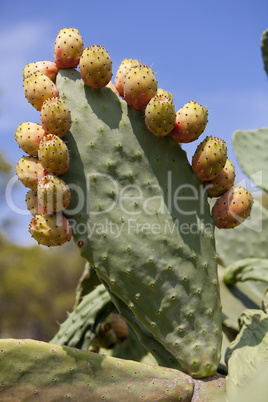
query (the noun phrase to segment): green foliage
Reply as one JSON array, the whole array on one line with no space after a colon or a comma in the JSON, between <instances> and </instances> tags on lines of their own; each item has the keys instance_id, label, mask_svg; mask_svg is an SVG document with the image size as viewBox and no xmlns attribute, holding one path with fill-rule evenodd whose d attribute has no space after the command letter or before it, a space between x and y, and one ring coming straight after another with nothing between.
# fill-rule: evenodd
<instances>
[{"instance_id":1,"label":"green foliage","mask_svg":"<svg viewBox=\"0 0 268 402\"><path fill-rule=\"evenodd\" d=\"M77 251L71 243L56 250L48 250L37 246L25 248L11 243L2 237L0 244L0 332L2 337L27 337L44 340L49 340L58 328L57 322L62 321L66 316L66 312L72 309L74 302L74 294L75 286L82 271L84 263Z\"/></svg>"},{"instance_id":2,"label":"green foliage","mask_svg":"<svg viewBox=\"0 0 268 402\"><path fill-rule=\"evenodd\" d=\"M233 143L234 149L240 165L245 173L246 173L257 186L268 192L268 128L261 128L257 130L249 130L245 131L239 130L235 131L233 135Z\"/></svg>"},{"instance_id":3,"label":"green foliage","mask_svg":"<svg viewBox=\"0 0 268 402\"><path fill-rule=\"evenodd\" d=\"M249 280L255 280L264 282L268 282L268 259L247 258L245 259L239 260L225 268L224 275L224 281L228 284L232 284L238 282L238 281L243 282Z\"/></svg>"}]
</instances>

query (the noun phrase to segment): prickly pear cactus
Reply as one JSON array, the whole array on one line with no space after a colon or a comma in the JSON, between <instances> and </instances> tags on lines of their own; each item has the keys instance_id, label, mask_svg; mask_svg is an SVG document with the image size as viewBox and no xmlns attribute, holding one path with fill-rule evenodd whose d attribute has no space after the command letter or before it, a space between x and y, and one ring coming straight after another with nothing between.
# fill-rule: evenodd
<instances>
[{"instance_id":1,"label":"prickly pear cactus","mask_svg":"<svg viewBox=\"0 0 268 402\"><path fill-rule=\"evenodd\" d=\"M188 161L186 154L172 138L159 138L150 133L144 124L144 112L132 109L109 88L93 89L85 85L78 71L69 69L60 71L57 77L57 85L61 98L71 111L72 123L71 130L65 137L70 153L70 167L62 177L72 190L71 203L66 213L76 241L81 249L81 253L93 266L119 311L138 334L141 328L178 360L183 370L195 377L209 376L216 372L220 357L221 339L221 309L214 238L214 225L202 186L194 174ZM157 359L154 346L151 351Z\"/></svg>"}]
</instances>

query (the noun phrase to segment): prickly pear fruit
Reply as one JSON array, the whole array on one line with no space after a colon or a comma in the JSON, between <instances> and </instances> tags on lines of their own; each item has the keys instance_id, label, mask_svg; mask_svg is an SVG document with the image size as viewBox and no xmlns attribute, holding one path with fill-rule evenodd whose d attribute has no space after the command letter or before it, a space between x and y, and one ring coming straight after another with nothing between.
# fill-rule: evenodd
<instances>
[{"instance_id":1,"label":"prickly pear fruit","mask_svg":"<svg viewBox=\"0 0 268 402\"><path fill-rule=\"evenodd\" d=\"M46 134L41 124L30 122L22 122L18 127L15 133L15 138L20 148L25 152L32 156L37 156L38 152L39 144L44 135Z\"/></svg>"},{"instance_id":2,"label":"prickly pear fruit","mask_svg":"<svg viewBox=\"0 0 268 402\"><path fill-rule=\"evenodd\" d=\"M118 69L116 74L115 81L115 85L117 92L118 90L119 95L123 97L124 93L124 83L126 76L130 69L131 68L138 65L141 65L140 61L135 59L129 59L127 58L123 60Z\"/></svg>"},{"instance_id":3,"label":"prickly pear fruit","mask_svg":"<svg viewBox=\"0 0 268 402\"><path fill-rule=\"evenodd\" d=\"M16 169L16 173L17 175L19 180L27 187L34 190L37 190L37 184L40 179L48 173L46 171L40 162L38 158L30 156L24 156L22 157L21 157L17 164Z\"/></svg>"},{"instance_id":4,"label":"prickly pear fruit","mask_svg":"<svg viewBox=\"0 0 268 402\"><path fill-rule=\"evenodd\" d=\"M68 221L61 213L57 213L52 215L48 214L37 215L31 219L29 227L29 231L32 236L39 244L50 247L51 246L59 246L65 243L71 239L72 231L70 225Z\"/></svg>"},{"instance_id":5,"label":"prickly pear fruit","mask_svg":"<svg viewBox=\"0 0 268 402\"><path fill-rule=\"evenodd\" d=\"M192 168L196 176L202 181L207 181L215 179L219 175L221 171L224 167L227 159L227 149L225 141L216 137L208 136L199 144L193 156L192 161Z\"/></svg>"},{"instance_id":6,"label":"prickly pear fruit","mask_svg":"<svg viewBox=\"0 0 268 402\"><path fill-rule=\"evenodd\" d=\"M69 153L68 149L66 145L62 139L56 135L52 134L46 134L42 139L39 144L38 157L44 169L48 172L56 175L60 175L64 174L67 170L69 166Z\"/></svg>"},{"instance_id":7,"label":"prickly pear fruit","mask_svg":"<svg viewBox=\"0 0 268 402\"><path fill-rule=\"evenodd\" d=\"M83 39L79 32L76 28L62 28L59 32L57 36L55 41L54 52L54 58L56 65L60 68L74 68L78 66L80 58L83 52L84 48Z\"/></svg>"},{"instance_id":8,"label":"prickly pear fruit","mask_svg":"<svg viewBox=\"0 0 268 402\"><path fill-rule=\"evenodd\" d=\"M239 225L250 215L253 203L253 198L251 194L244 188L240 186L236 188L231 188L220 197L216 202L212 209L212 216L214 220L216 226L221 229L226 229L233 228Z\"/></svg>"},{"instance_id":9,"label":"prickly pear fruit","mask_svg":"<svg viewBox=\"0 0 268 402\"><path fill-rule=\"evenodd\" d=\"M25 96L29 103L39 111L40 111L43 103L46 99L55 96L59 96L58 90L54 82L44 74L40 72L36 72L24 80L24 90Z\"/></svg>"},{"instance_id":10,"label":"prickly pear fruit","mask_svg":"<svg viewBox=\"0 0 268 402\"><path fill-rule=\"evenodd\" d=\"M173 97L172 93L165 90L161 88L158 88L157 91L157 96L164 96L168 97L171 101L172 103L173 101Z\"/></svg>"},{"instance_id":11,"label":"prickly pear fruit","mask_svg":"<svg viewBox=\"0 0 268 402\"><path fill-rule=\"evenodd\" d=\"M170 135L179 143L188 143L196 140L204 131L206 127L208 119L208 112L207 108L201 105L194 101L190 101L183 106L176 114L176 123L173 131Z\"/></svg>"},{"instance_id":12,"label":"prickly pear fruit","mask_svg":"<svg viewBox=\"0 0 268 402\"><path fill-rule=\"evenodd\" d=\"M127 74L125 79L124 86L124 98L130 107L137 110L144 110L151 99L156 95L157 91L157 81L153 72L150 67L143 65L137 66L131 68Z\"/></svg>"},{"instance_id":13,"label":"prickly pear fruit","mask_svg":"<svg viewBox=\"0 0 268 402\"><path fill-rule=\"evenodd\" d=\"M37 193L37 191L35 190L29 190L26 195L26 199L25 199L27 207L27 208L33 216L39 215L42 214L47 213L47 210L42 206L38 200Z\"/></svg>"},{"instance_id":14,"label":"prickly pear fruit","mask_svg":"<svg viewBox=\"0 0 268 402\"><path fill-rule=\"evenodd\" d=\"M123 342L128 338L129 334L129 328L125 320L120 314L116 313L111 313L101 325L97 335L95 339L95 342L98 348L105 348L110 349Z\"/></svg>"},{"instance_id":15,"label":"prickly pear fruit","mask_svg":"<svg viewBox=\"0 0 268 402\"><path fill-rule=\"evenodd\" d=\"M52 174L49 174L45 176L38 182L37 191L38 202L49 212L58 212L62 211L68 207L70 202L71 197L71 193L69 188L67 184L63 180Z\"/></svg>"},{"instance_id":16,"label":"prickly pear fruit","mask_svg":"<svg viewBox=\"0 0 268 402\"><path fill-rule=\"evenodd\" d=\"M48 133L55 134L61 137L65 135L69 132L72 123L71 119L71 115L68 107L65 102L58 97L52 97L45 100L42 106L40 116L43 129Z\"/></svg>"},{"instance_id":17,"label":"prickly pear fruit","mask_svg":"<svg viewBox=\"0 0 268 402\"><path fill-rule=\"evenodd\" d=\"M149 102L146 107L145 112L145 123L149 131L150 131L157 136L165 136L169 134L172 130L174 128L176 116L175 106L173 104L170 99L165 96L154 96Z\"/></svg>"},{"instance_id":18,"label":"prickly pear fruit","mask_svg":"<svg viewBox=\"0 0 268 402\"><path fill-rule=\"evenodd\" d=\"M79 63L80 73L82 78L86 85L92 88L100 88L104 87L108 84L112 77L112 62L110 57L106 49L102 46L97 45L93 45L87 47L83 52Z\"/></svg>"},{"instance_id":19,"label":"prickly pear fruit","mask_svg":"<svg viewBox=\"0 0 268 402\"><path fill-rule=\"evenodd\" d=\"M40 61L38 62L28 63L23 70L23 79L25 79L31 75L37 72L41 72L49 78L54 82L55 82L57 74L59 70L55 62L51 61Z\"/></svg>"},{"instance_id":20,"label":"prickly pear fruit","mask_svg":"<svg viewBox=\"0 0 268 402\"><path fill-rule=\"evenodd\" d=\"M228 190L234 185L235 175L235 167L233 163L228 158L224 167L220 173L214 180L205 182L205 188L206 186L208 196L212 198L213 197L218 197L225 193Z\"/></svg>"}]
</instances>

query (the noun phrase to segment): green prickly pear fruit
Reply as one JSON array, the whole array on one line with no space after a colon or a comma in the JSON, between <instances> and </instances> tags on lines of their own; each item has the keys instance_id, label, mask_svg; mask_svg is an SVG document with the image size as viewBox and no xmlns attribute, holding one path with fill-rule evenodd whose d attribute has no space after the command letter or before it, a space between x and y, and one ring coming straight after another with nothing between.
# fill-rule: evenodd
<instances>
[{"instance_id":1,"label":"green prickly pear fruit","mask_svg":"<svg viewBox=\"0 0 268 402\"><path fill-rule=\"evenodd\" d=\"M37 156L38 154L39 143L46 133L45 132L41 124L30 122L22 122L18 127L15 133L15 138L19 146L23 151L32 156Z\"/></svg>"},{"instance_id":2,"label":"green prickly pear fruit","mask_svg":"<svg viewBox=\"0 0 268 402\"><path fill-rule=\"evenodd\" d=\"M147 105L145 111L145 123L149 131L158 136L165 136L169 134L173 129L175 124L176 114L175 107L168 97L164 96L165 95L159 96L159 95L152 98Z\"/></svg>"},{"instance_id":3,"label":"green prickly pear fruit","mask_svg":"<svg viewBox=\"0 0 268 402\"><path fill-rule=\"evenodd\" d=\"M251 194L244 188L240 186L236 188L231 188L222 195L216 202L212 209L212 216L214 220L216 226L221 229L228 229L233 228L239 225L250 215L253 203L253 198Z\"/></svg>"},{"instance_id":4,"label":"green prickly pear fruit","mask_svg":"<svg viewBox=\"0 0 268 402\"><path fill-rule=\"evenodd\" d=\"M52 134L46 134L42 139L39 144L38 157L44 169L48 172L56 175L60 175L64 174L67 170L69 166L69 152L67 147L65 143L61 138L56 135Z\"/></svg>"},{"instance_id":5,"label":"green prickly pear fruit","mask_svg":"<svg viewBox=\"0 0 268 402\"><path fill-rule=\"evenodd\" d=\"M49 174L45 176L38 182L37 191L38 202L49 212L58 212L62 211L68 207L70 202L71 197L71 193L69 188L67 184L63 180L52 174Z\"/></svg>"},{"instance_id":6,"label":"green prickly pear fruit","mask_svg":"<svg viewBox=\"0 0 268 402\"><path fill-rule=\"evenodd\" d=\"M173 131L170 135L179 143L188 143L196 140L204 131L206 127L208 120L208 112L207 108L201 105L194 101L190 101L183 106L176 114L176 123Z\"/></svg>"},{"instance_id":7,"label":"green prickly pear fruit","mask_svg":"<svg viewBox=\"0 0 268 402\"><path fill-rule=\"evenodd\" d=\"M130 69L131 68L138 65L141 65L140 61L136 59L129 59L127 58L123 60L118 69L116 74L115 81L115 85L117 92L118 90L119 95L123 97L124 95L124 83L126 76Z\"/></svg>"},{"instance_id":8,"label":"green prickly pear fruit","mask_svg":"<svg viewBox=\"0 0 268 402\"><path fill-rule=\"evenodd\" d=\"M72 123L71 118L71 114L68 107L65 102L58 97L51 97L44 101L43 106L42 104L40 119L41 117L41 123L44 130L48 133L55 134L61 137L65 135L69 132Z\"/></svg>"},{"instance_id":9,"label":"green prickly pear fruit","mask_svg":"<svg viewBox=\"0 0 268 402\"><path fill-rule=\"evenodd\" d=\"M46 99L55 96L59 96L58 90L54 82L44 74L40 72L36 72L24 80L24 90L25 96L29 103L40 112L43 103Z\"/></svg>"},{"instance_id":10,"label":"green prickly pear fruit","mask_svg":"<svg viewBox=\"0 0 268 402\"><path fill-rule=\"evenodd\" d=\"M30 156L22 156L18 162L15 170L19 180L27 187L34 190L37 190L37 184L40 179L48 173L46 171L40 162L38 158Z\"/></svg>"},{"instance_id":11,"label":"green prickly pear fruit","mask_svg":"<svg viewBox=\"0 0 268 402\"><path fill-rule=\"evenodd\" d=\"M155 95L160 96L164 96L168 97L171 101L172 103L173 101L173 97L172 93L165 90L161 88L158 88L157 90L157 94Z\"/></svg>"},{"instance_id":12,"label":"green prickly pear fruit","mask_svg":"<svg viewBox=\"0 0 268 402\"><path fill-rule=\"evenodd\" d=\"M79 67L81 76L86 85L92 88L101 88L106 86L110 81L112 77L112 62L110 57L106 49L102 46L97 45L89 46L84 50L80 59Z\"/></svg>"},{"instance_id":13,"label":"green prickly pear fruit","mask_svg":"<svg viewBox=\"0 0 268 402\"><path fill-rule=\"evenodd\" d=\"M55 82L57 74L59 70L55 62L51 61L40 61L38 62L28 63L23 70L23 79L25 79L37 72L41 72L49 78L54 82Z\"/></svg>"},{"instance_id":14,"label":"green prickly pear fruit","mask_svg":"<svg viewBox=\"0 0 268 402\"><path fill-rule=\"evenodd\" d=\"M65 68L74 68L78 66L80 58L83 52L84 48L83 39L79 32L77 28L62 28L59 32L57 36L55 41L54 52L54 59L56 64L60 69Z\"/></svg>"},{"instance_id":15,"label":"green prickly pear fruit","mask_svg":"<svg viewBox=\"0 0 268 402\"><path fill-rule=\"evenodd\" d=\"M151 99L156 95L157 91L157 81L153 72L150 67L144 65L140 65L131 68L127 74L125 79L124 86L124 98L128 105L132 108L138 110L144 110Z\"/></svg>"},{"instance_id":16,"label":"green prickly pear fruit","mask_svg":"<svg viewBox=\"0 0 268 402\"><path fill-rule=\"evenodd\" d=\"M38 200L37 193L37 191L35 190L29 190L26 195L26 199L25 199L27 207L27 208L33 216L39 215L47 213L47 210L42 206Z\"/></svg>"},{"instance_id":17,"label":"green prickly pear fruit","mask_svg":"<svg viewBox=\"0 0 268 402\"><path fill-rule=\"evenodd\" d=\"M208 196L212 198L213 197L218 197L225 193L228 190L234 185L235 175L235 167L233 163L228 158L224 167L220 173L214 180L205 182L205 188L206 186Z\"/></svg>"},{"instance_id":18,"label":"green prickly pear fruit","mask_svg":"<svg viewBox=\"0 0 268 402\"><path fill-rule=\"evenodd\" d=\"M29 231L32 236L39 244L50 247L51 246L59 246L71 240L72 232L71 227L67 219L61 213L57 213L52 215L48 214L37 215L31 219L29 227Z\"/></svg>"},{"instance_id":19,"label":"green prickly pear fruit","mask_svg":"<svg viewBox=\"0 0 268 402\"><path fill-rule=\"evenodd\" d=\"M227 149L225 141L216 137L208 136L199 144L193 156L192 161L192 168L196 176L202 181L209 181L215 179L220 173L224 167L227 159Z\"/></svg>"}]
</instances>

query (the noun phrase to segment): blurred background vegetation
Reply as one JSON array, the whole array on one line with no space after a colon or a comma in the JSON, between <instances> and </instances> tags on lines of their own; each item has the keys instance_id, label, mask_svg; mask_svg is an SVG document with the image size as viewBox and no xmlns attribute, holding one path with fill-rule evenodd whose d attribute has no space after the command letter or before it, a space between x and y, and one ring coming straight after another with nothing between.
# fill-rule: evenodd
<instances>
[{"instance_id":1,"label":"blurred background vegetation","mask_svg":"<svg viewBox=\"0 0 268 402\"><path fill-rule=\"evenodd\" d=\"M55 249L42 247L37 244L29 247L14 244L5 233L10 225L16 225L14 218L10 219L7 213L0 218L1 229L0 234L0 338L27 338L48 341L55 335L61 322L65 320L69 312L71 312L75 301L75 290L79 279L84 269L84 262L79 253L77 246L71 242ZM4 205L5 189L6 184L15 170L5 159L0 151L0 209Z\"/></svg>"}]
</instances>

